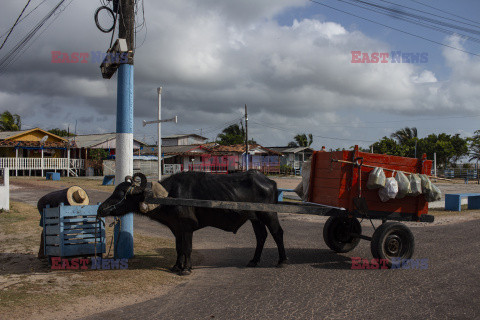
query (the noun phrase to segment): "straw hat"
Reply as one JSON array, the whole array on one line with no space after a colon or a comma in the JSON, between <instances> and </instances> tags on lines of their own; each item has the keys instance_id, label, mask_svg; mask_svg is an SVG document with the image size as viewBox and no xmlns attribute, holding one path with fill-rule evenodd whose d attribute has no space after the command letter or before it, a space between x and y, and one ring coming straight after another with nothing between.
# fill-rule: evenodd
<instances>
[{"instance_id":1,"label":"straw hat","mask_svg":"<svg viewBox=\"0 0 480 320\"><path fill-rule=\"evenodd\" d=\"M89 199L87 193L81 187L75 186L73 186L67 189L67 199L69 204L72 205L88 205L89 203Z\"/></svg>"}]
</instances>

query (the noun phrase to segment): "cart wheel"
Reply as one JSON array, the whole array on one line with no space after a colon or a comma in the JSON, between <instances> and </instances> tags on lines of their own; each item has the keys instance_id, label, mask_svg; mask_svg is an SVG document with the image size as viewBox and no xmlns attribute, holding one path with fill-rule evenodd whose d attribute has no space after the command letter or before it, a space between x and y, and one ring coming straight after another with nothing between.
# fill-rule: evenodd
<instances>
[{"instance_id":1,"label":"cart wheel","mask_svg":"<svg viewBox=\"0 0 480 320\"><path fill-rule=\"evenodd\" d=\"M371 251L374 258L388 260L388 266L391 267L393 258L406 259L410 259L414 252L414 236L408 227L401 223L395 222L387 222L379 226L375 231L372 237L371 246Z\"/></svg>"},{"instance_id":2,"label":"cart wheel","mask_svg":"<svg viewBox=\"0 0 480 320\"><path fill-rule=\"evenodd\" d=\"M348 252L352 250L359 244L360 238L351 236L352 233L361 234L362 230L360 223L356 218L339 217L335 216L331 216L326 222L323 229L323 237L325 242L330 249L339 253L344 253Z\"/></svg>"}]
</instances>

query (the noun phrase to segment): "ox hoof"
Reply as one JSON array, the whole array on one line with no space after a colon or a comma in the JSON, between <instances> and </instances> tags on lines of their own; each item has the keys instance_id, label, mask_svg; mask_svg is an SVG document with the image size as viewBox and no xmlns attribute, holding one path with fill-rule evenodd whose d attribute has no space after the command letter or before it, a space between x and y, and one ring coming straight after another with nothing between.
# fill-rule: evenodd
<instances>
[{"instance_id":1,"label":"ox hoof","mask_svg":"<svg viewBox=\"0 0 480 320\"><path fill-rule=\"evenodd\" d=\"M190 275L192 273L191 270L192 269L183 269L185 270L181 270L179 273L179 275L184 276Z\"/></svg>"},{"instance_id":2,"label":"ox hoof","mask_svg":"<svg viewBox=\"0 0 480 320\"><path fill-rule=\"evenodd\" d=\"M281 262L280 260L276 266L277 268L281 268L285 267L288 263L288 259L282 261Z\"/></svg>"},{"instance_id":3,"label":"ox hoof","mask_svg":"<svg viewBox=\"0 0 480 320\"><path fill-rule=\"evenodd\" d=\"M247 267L252 268L257 266L258 264L258 262L256 262L253 260L251 260L247 265Z\"/></svg>"},{"instance_id":4,"label":"ox hoof","mask_svg":"<svg viewBox=\"0 0 480 320\"><path fill-rule=\"evenodd\" d=\"M183 269L179 266L177 265L175 265L169 270L176 273L181 271Z\"/></svg>"}]
</instances>

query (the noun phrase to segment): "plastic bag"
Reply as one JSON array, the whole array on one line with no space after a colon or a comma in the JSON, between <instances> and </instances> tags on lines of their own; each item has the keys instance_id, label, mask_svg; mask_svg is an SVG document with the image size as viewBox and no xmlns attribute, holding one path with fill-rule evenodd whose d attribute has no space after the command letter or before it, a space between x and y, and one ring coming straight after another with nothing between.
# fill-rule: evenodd
<instances>
[{"instance_id":1,"label":"plastic bag","mask_svg":"<svg viewBox=\"0 0 480 320\"><path fill-rule=\"evenodd\" d=\"M405 197L406 195L411 193L410 181L409 180L403 172L398 172L395 178L397 182L398 186L398 192L396 197L397 199L401 199Z\"/></svg>"},{"instance_id":2,"label":"plastic bag","mask_svg":"<svg viewBox=\"0 0 480 320\"><path fill-rule=\"evenodd\" d=\"M425 195L425 198L427 202L431 202L441 200L441 191L437 186L432 183L431 182L431 187L427 192Z\"/></svg>"},{"instance_id":3,"label":"plastic bag","mask_svg":"<svg viewBox=\"0 0 480 320\"><path fill-rule=\"evenodd\" d=\"M302 178L302 183L301 181L294 190L300 198L304 201L308 201L308 193L310 181L311 161L312 160L309 160L303 163L301 172Z\"/></svg>"},{"instance_id":4,"label":"plastic bag","mask_svg":"<svg viewBox=\"0 0 480 320\"><path fill-rule=\"evenodd\" d=\"M386 179L385 186L381 188L380 188L378 193L380 198L382 202L385 202L391 199L395 198L398 192L398 185L396 180L392 177Z\"/></svg>"},{"instance_id":5,"label":"plastic bag","mask_svg":"<svg viewBox=\"0 0 480 320\"><path fill-rule=\"evenodd\" d=\"M370 173L368 178L367 185L366 185L368 189L374 189L381 188L385 186L386 178L383 169L379 167L375 167Z\"/></svg>"},{"instance_id":6,"label":"plastic bag","mask_svg":"<svg viewBox=\"0 0 480 320\"><path fill-rule=\"evenodd\" d=\"M418 174L411 174L409 178L411 191L408 195L413 196L417 196L421 194L422 192L421 180Z\"/></svg>"},{"instance_id":7,"label":"plastic bag","mask_svg":"<svg viewBox=\"0 0 480 320\"><path fill-rule=\"evenodd\" d=\"M427 175L423 174L420 175L422 191L423 194L427 194L432 187L431 181L429 179Z\"/></svg>"}]
</instances>

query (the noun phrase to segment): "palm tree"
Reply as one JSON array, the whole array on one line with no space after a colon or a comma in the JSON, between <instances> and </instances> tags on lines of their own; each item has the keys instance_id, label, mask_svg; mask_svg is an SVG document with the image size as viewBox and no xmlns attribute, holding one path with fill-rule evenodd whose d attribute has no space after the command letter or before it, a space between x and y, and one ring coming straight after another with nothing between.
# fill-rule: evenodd
<instances>
[{"instance_id":1,"label":"palm tree","mask_svg":"<svg viewBox=\"0 0 480 320\"><path fill-rule=\"evenodd\" d=\"M399 144L402 145L406 144L409 140L419 137L417 135L417 129L416 127L408 128L410 127L405 127L405 128L398 130L394 133L391 134L391 138L396 139Z\"/></svg>"},{"instance_id":2,"label":"palm tree","mask_svg":"<svg viewBox=\"0 0 480 320\"><path fill-rule=\"evenodd\" d=\"M307 136L304 132L304 134L298 134L294 137L295 143L296 141L297 146L304 147L308 147L312 144L313 140L313 136L310 132L310 134L308 134L308 139ZM290 142L289 146L291 144Z\"/></svg>"},{"instance_id":3,"label":"palm tree","mask_svg":"<svg viewBox=\"0 0 480 320\"><path fill-rule=\"evenodd\" d=\"M0 131L17 131L21 130L21 121L20 116L16 114L12 115L9 111L6 111L1 114L0 115Z\"/></svg>"}]
</instances>

